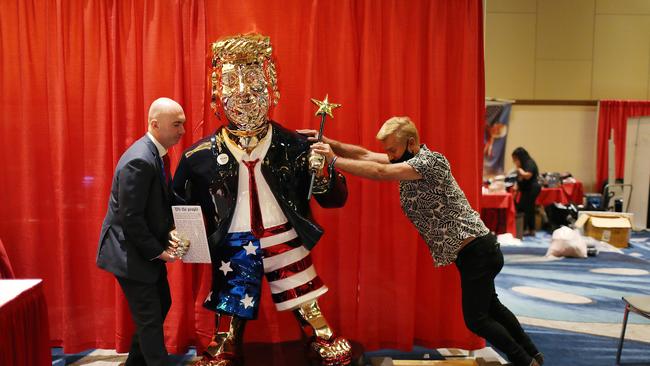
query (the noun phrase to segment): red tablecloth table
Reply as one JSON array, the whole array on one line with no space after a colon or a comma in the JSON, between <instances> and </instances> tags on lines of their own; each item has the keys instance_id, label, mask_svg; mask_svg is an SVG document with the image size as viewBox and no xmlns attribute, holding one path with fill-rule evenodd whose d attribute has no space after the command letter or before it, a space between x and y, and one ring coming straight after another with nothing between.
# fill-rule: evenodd
<instances>
[{"instance_id":1,"label":"red tablecloth table","mask_svg":"<svg viewBox=\"0 0 650 366\"><path fill-rule=\"evenodd\" d=\"M497 234L501 234L507 232L516 235L516 211L512 193L484 193L481 197L481 218L489 229Z\"/></svg>"},{"instance_id":2,"label":"red tablecloth table","mask_svg":"<svg viewBox=\"0 0 650 366\"><path fill-rule=\"evenodd\" d=\"M583 203L584 192L584 188L582 182L577 181L574 183L563 183L561 187L570 202L578 205Z\"/></svg>"},{"instance_id":3,"label":"red tablecloth table","mask_svg":"<svg viewBox=\"0 0 650 366\"><path fill-rule=\"evenodd\" d=\"M555 188L542 188L536 200L536 204L544 206L552 205L554 203L560 203L565 205L569 203L569 199L564 190L560 187Z\"/></svg>"},{"instance_id":4,"label":"red tablecloth table","mask_svg":"<svg viewBox=\"0 0 650 366\"><path fill-rule=\"evenodd\" d=\"M47 308L42 287L42 280L9 279L0 281L0 365L24 366L51 365L52 361L49 339L49 330Z\"/></svg>"}]
</instances>

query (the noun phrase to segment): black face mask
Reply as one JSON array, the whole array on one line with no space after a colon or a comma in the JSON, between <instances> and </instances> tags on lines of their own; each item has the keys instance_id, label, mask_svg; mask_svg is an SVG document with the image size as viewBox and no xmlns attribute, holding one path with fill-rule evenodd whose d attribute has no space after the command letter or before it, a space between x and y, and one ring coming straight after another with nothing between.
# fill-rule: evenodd
<instances>
[{"instance_id":1,"label":"black face mask","mask_svg":"<svg viewBox=\"0 0 650 366\"><path fill-rule=\"evenodd\" d=\"M408 161L409 160L415 156L408 148L408 141L404 152L400 158L391 160L389 161L393 164L395 164Z\"/></svg>"}]
</instances>

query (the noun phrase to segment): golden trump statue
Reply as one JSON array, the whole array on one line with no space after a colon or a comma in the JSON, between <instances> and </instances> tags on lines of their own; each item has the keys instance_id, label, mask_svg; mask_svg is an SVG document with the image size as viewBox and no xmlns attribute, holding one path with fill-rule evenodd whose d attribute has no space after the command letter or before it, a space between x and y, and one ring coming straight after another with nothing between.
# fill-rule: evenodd
<instances>
[{"instance_id":1,"label":"golden trump statue","mask_svg":"<svg viewBox=\"0 0 650 366\"><path fill-rule=\"evenodd\" d=\"M210 78L213 111L224 123L215 133L197 142L184 152L174 178L173 187L177 204L200 204L205 216L212 263L212 289L203 306L217 313L215 333L200 365L243 365L242 342L246 321L257 318L262 278L267 278L277 311L293 311L309 341L309 357L323 365L346 365L350 363L350 343L336 335L328 324L318 305L318 298L328 291L312 263L310 251L322 236L323 230L313 219L307 197L310 189L310 174L315 171L314 197L322 207L333 208L342 207L347 199L347 189L344 177L329 166L324 166L323 157L311 155L307 139L269 119L269 110L278 103L279 95L270 39L257 33L223 38L212 45L212 68Z\"/></svg>"}]
</instances>

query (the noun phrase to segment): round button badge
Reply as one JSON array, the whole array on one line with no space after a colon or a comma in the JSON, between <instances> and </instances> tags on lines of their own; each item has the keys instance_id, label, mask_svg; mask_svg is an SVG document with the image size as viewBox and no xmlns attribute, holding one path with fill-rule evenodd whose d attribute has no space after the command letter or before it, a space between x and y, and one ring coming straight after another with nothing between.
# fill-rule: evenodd
<instances>
[{"instance_id":1,"label":"round button badge","mask_svg":"<svg viewBox=\"0 0 650 366\"><path fill-rule=\"evenodd\" d=\"M229 159L228 155L224 153L222 153L217 157L217 161L220 165L224 165L228 163Z\"/></svg>"}]
</instances>

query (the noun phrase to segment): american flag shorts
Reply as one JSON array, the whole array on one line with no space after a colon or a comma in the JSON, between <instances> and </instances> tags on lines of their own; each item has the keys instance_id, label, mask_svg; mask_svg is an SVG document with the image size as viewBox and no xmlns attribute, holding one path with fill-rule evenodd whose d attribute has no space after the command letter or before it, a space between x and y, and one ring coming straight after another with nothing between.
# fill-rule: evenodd
<instances>
[{"instance_id":1,"label":"american flag shorts","mask_svg":"<svg viewBox=\"0 0 650 366\"><path fill-rule=\"evenodd\" d=\"M262 275L266 276L277 311L293 310L302 304L318 298L328 290L316 272L309 250L304 247L296 232L289 224L287 223L266 230L262 238L257 238L250 232L229 233L213 258L218 260L213 262L213 281L212 290L203 306L215 311L248 319L255 319L257 315L261 289Z\"/></svg>"}]
</instances>

